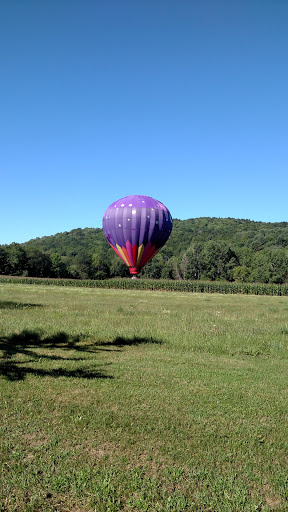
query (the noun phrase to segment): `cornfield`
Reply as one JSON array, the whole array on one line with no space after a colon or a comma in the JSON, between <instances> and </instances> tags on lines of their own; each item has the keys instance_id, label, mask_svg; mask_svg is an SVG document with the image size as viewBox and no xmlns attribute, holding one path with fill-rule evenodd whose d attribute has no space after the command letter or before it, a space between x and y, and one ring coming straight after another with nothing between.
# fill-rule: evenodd
<instances>
[{"instance_id":1,"label":"cornfield","mask_svg":"<svg viewBox=\"0 0 288 512\"><path fill-rule=\"evenodd\" d=\"M61 279L30 278L18 277L8 277L0 276L0 283L12 283L61 286L77 287L96 288L130 289L168 291L210 293L231 294L288 296L288 285L247 283L214 282L204 281L183 281L140 279L136 280L129 278L124 278L101 280L83 280Z\"/></svg>"}]
</instances>

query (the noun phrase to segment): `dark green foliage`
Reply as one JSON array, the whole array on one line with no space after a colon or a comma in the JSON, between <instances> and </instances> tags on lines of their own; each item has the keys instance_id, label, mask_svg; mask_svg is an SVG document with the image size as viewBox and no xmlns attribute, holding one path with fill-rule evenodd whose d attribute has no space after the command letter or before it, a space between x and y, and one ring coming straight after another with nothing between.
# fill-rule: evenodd
<instances>
[{"instance_id":1,"label":"dark green foliage","mask_svg":"<svg viewBox=\"0 0 288 512\"><path fill-rule=\"evenodd\" d=\"M111 277L128 277L130 274L129 270L127 266L123 264L122 260L114 253L111 258L111 262L109 268Z\"/></svg>"},{"instance_id":2,"label":"dark green foliage","mask_svg":"<svg viewBox=\"0 0 288 512\"><path fill-rule=\"evenodd\" d=\"M27 275L34 277L50 277L52 274L52 263L51 259L49 255L44 253L40 250L32 246L26 249L26 255L27 263L26 265Z\"/></svg>"},{"instance_id":3,"label":"dark green foliage","mask_svg":"<svg viewBox=\"0 0 288 512\"><path fill-rule=\"evenodd\" d=\"M142 270L141 277L154 279L228 281L282 284L288 281L288 222L274 223L255 222L242 219L197 218L182 221L177 219L173 220L173 231L167 243L156 256ZM0 246L0 275L103 280L109 278L129 276L129 270L117 256L107 242L101 229L86 228L82 229L78 228L71 231L32 240L23 244L12 244L8 246Z\"/></svg>"},{"instance_id":4,"label":"dark green foliage","mask_svg":"<svg viewBox=\"0 0 288 512\"><path fill-rule=\"evenodd\" d=\"M250 273L250 271L248 267L244 265L238 265L240 266L235 266L233 270L233 277L234 279L242 282L246 282L249 281Z\"/></svg>"},{"instance_id":5,"label":"dark green foliage","mask_svg":"<svg viewBox=\"0 0 288 512\"><path fill-rule=\"evenodd\" d=\"M58 253L53 253L51 256L52 272L56 278L65 278L69 277L69 274L65 264Z\"/></svg>"},{"instance_id":6,"label":"dark green foliage","mask_svg":"<svg viewBox=\"0 0 288 512\"><path fill-rule=\"evenodd\" d=\"M288 265L288 260L286 255L286 251L282 249L276 249L272 250L264 250L255 254L254 258L252 261L252 270L251 275L252 281L278 283L282 283L286 280Z\"/></svg>"},{"instance_id":7,"label":"dark green foliage","mask_svg":"<svg viewBox=\"0 0 288 512\"><path fill-rule=\"evenodd\" d=\"M141 273L141 276L146 277L152 279L159 279L161 278L162 270L164 266L164 262L165 263L161 254L157 254L152 260L149 265L146 265L143 269Z\"/></svg>"},{"instance_id":8,"label":"dark green foliage","mask_svg":"<svg viewBox=\"0 0 288 512\"><path fill-rule=\"evenodd\" d=\"M23 274L27 270L28 260L27 255L24 249L18 244L13 244L10 245L6 255L6 272L12 275L18 276Z\"/></svg>"},{"instance_id":9,"label":"dark green foliage","mask_svg":"<svg viewBox=\"0 0 288 512\"><path fill-rule=\"evenodd\" d=\"M92 266L94 274L94 278L98 280L106 279L106 278L110 277L110 270L108 265L106 262L106 258L104 253L95 253L92 258Z\"/></svg>"},{"instance_id":10,"label":"dark green foliage","mask_svg":"<svg viewBox=\"0 0 288 512\"><path fill-rule=\"evenodd\" d=\"M82 251L80 252L75 256L73 264L70 268L72 272L73 277L79 278L82 279L93 279L94 275L94 270L92 266L92 256L84 250L80 250Z\"/></svg>"},{"instance_id":11,"label":"dark green foliage","mask_svg":"<svg viewBox=\"0 0 288 512\"><path fill-rule=\"evenodd\" d=\"M220 242L208 241L205 245L199 256L200 275L214 281L221 279L232 280L232 270L238 263L238 259L235 253L226 242Z\"/></svg>"}]
</instances>

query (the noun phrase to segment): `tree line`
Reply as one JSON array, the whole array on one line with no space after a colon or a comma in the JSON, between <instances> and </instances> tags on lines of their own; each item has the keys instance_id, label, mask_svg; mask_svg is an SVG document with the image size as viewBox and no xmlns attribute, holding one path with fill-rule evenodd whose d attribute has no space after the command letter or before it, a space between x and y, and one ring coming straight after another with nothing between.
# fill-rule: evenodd
<instances>
[{"instance_id":1,"label":"tree line","mask_svg":"<svg viewBox=\"0 0 288 512\"><path fill-rule=\"evenodd\" d=\"M280 284L288 281L288 223L265 223L236 219L199 218L182 221L177 219L173 220L173 231L167 243L149 264L142 269L141 276L156 279L189 280L198 280L273 283ZM79 228L71 231L31 240L23 244L0 245L0 275L39 277L83 279L106 279L112 277L129 277L129 270L109 246L100 228Z\"/></svg>"}]
</instances>

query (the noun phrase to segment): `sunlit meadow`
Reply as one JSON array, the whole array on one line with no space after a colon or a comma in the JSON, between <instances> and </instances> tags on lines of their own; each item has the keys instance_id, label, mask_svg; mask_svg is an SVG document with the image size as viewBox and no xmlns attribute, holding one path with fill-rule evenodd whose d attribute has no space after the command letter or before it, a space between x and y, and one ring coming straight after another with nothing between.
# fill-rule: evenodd
<instances>
[{"instance_id":1,"label":"sunlit meadow","mask_svg":"<svg viewBox=\"0 0 288 512\"><path fill-rule=\"evenodd\" d=\"M288 297L253 296L130 290L75 288L4 283L0 285L1 411L2 512L37 512L192 511L202 512L288 511L288 417Z\"/></svg>"}]
</instances>

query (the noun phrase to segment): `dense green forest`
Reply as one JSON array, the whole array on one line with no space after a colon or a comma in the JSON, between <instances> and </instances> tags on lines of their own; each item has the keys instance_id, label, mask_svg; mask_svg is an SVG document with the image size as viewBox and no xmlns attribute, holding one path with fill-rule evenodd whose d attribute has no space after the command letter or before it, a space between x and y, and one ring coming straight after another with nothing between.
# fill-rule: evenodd
<instances>
[{"instance_id":1,"label":"dense green forest","mask_svg":"<svg viewBox=\"0 0 288 512\"><path fill-rule=\"evenodd\" d=\"M149 278L168 278L176 280L222 280L247 282L280 283L288 282L288 222L274 223L255 222L248 220L228 218L197 218L185 220L173 219L173 231L167 243L155 257L141 272L141 276ZM110 247L105 238L102 229L87 228L83 229L78 228L71 231L34 239L22 244L0 245L0 275L86 279L102 279L118 276L122 277L129 276L129 270Z\"/></svg>"}]
</instances>

